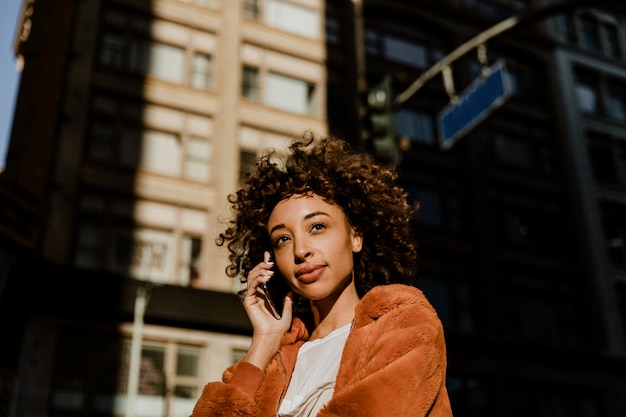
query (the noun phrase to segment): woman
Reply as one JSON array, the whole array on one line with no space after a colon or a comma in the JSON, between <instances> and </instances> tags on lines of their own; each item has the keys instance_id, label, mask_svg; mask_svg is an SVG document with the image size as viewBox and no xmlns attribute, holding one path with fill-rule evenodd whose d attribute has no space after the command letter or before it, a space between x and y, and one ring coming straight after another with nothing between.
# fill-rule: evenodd
<instances>
[{"instance_id":1,"label":"woman","mask_svg":"<svg viewBox=\"0 0 626 417\"><path fill-rule=\"evenodd\" d=\"M228 276L241 278L247 285L241 296L253 328L252 340L246 356L224 372L222 381L207 383L191 417L226 416L272 417L277 416L452 416L445 384L446 356L443 330L437 315L420 290L406 284L415 276L417 252L412 225L416 209L408 204L403 190L395 184L395 173L372 162L367 155L353 151L345 142L335 138L319 138L308 131L300 140L293 142L287 155L271 152L257 160L252 172L245 177L242 188L229 198L236 216L216 242L219 246L226 244L230 252ZM271 281L288 283L289 290L279 315L272 314L263 285Z\"/></svg>"}]
</instances>

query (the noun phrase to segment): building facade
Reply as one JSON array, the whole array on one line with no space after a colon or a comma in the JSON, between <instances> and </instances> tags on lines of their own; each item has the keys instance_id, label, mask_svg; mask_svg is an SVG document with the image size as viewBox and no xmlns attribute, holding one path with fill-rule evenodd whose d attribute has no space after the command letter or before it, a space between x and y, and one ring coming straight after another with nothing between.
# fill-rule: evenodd
<instances>
[{"instance_id":1,"label":"building facade","mask_svg":"<svg viewBox=\"0 0 626 417\"><path fill-rule=\"evenodd\" d=\"M9 416L124 415L131 400L142 417L187 417L205 382L219 378L223 368L245 354L251 329L235 294L239 282L225 277L226 252L213 244L229 214L226 200L255 156L268 147L282 148L305 129L340 135L369 150L371 135L365 127L367 90L387 77L396 95L409 89L414 80L470 38L506 18L550 6L547 2L512 0L383 1L259 0L59 0L52 2L25 0L16 38L16 54L24 64L6 167L0 178L3 279L0 295L0 320L13 342L2 348L3 411ZM402 154L397 168L410 199L420 204L420 271L415 283L429 297L442 319L448 342L448 385L454 413L459 416L621 416L626 414L626 219L626 11L620 2L598 1L593 9L585 1L517 26L453 61L449 78L435 77L394 110L395 135ZM495 63L505 64L512 97L447 150L438 141L438 114ZM132 340L137 323L143 323L138 395L129 398ZM148 302L138 322L137 300Z\"/></svg>"}]
</instances>

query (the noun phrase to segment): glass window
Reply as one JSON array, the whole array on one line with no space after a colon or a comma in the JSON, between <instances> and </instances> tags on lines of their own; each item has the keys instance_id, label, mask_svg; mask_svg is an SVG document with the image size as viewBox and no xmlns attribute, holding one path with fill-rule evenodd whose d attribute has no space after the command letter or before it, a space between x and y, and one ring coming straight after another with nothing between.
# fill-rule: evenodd
<instances>
[{"instance_id":1,"label":"glass window","mask_svg":"<svg viewBox=\"0 0 626 417\"><path fill-rule=\"evenodd\" d=\"M312 109L312 104L314 88L312 85L304 81L281 75L274 73L268 73L266 81L265 102L268 106L287 111L302 114L310 114Z\"/></svg>"},{"instance_id":2,"label":"glass window","mask_svg":"<svg viewBox=\"0 0 626 417\"><path fill-rule=\"evenodd\" d=\"M207 182L210 178L211 174L210 170L211 166L212 148L212 142L202 137L192 136L188 138L185 149L184 174L185 177L193 180Z\"/></svg>"},{"instance_id":3,"label":"glass window","mask_svg":"<svg viewBox=\"0 0 626 417\"><path fill-rule=\"evenodd\" d=\"M461 214L462 203L460 197L454 191L436 191L432 189L412 187L406 187L409 201L419 203L419 208L418 223L455 232L460 232L463 227L462 212Z\"/></svg>"},{"instance_id":4,"label":"glass window","mask_svg":"<svg viewBox=\"0 0 626 417\"><path fill-rule=\"evenodd\" d=\"M125 165L133 167L138 166L140 157L142 140L141 136L142 134L141 130L137 128L126 127L122 130L120 148L120 162Z\"/></svg>"},{"instance_id":5,"label":"glass window","mask_svg":"<svg viewBox=\"0 0 626 417\"><path fill-rule=\"evenodd\" d=\"M366 53L375 56L379 55L380 51L380 44L379 36L378 32L372 29L366 28L364 31L364 40Z\"/></svg>"},{"instance_id":6,"label":"glass window","mask_svg":"<svg viewBox=\"0 0 626 417\"><path fill-rule=\"evenodd\" d=\"M528 294L520 297L518 301L519 305L520 323L523 337L528 340L557 343L560 332L558 314L557 310L560 304L554 298L539 294Z\"/></svg>"},{"instance_id":7,"label":"glass window","mask_svg":"<svg viewBox=\"0 0 626 417\"><path fill-rule=\"evenodd\" d=\"M245 151L247 150L240 150L240 178L243 178L244 175L249 172L257 156L255 152Z\"/></svg>"},{"instance_id":8,"label":"glass window","mask_svg":"<svg viewBox=\"0 0 626 417\"><path fill-rule=\"evenodd\" d=\"M142 168L155 172L168 175L177 176L181 174L181 145L177 136L173 134L150 130L143 131L140 158L139 163Z\"/></svg>"},{"instance_id":9,"label":"glass window","mask_svg":"<svg viewBox=\"0 0 626 417\"><path fill-rule=\"evenodd\" d=\"M606 46L607 54L611 57L616 58L620 58L622 55L620 45L619 36L619 32L618 28L613 25L606 25L605 30L606 28Z\"/></svg>"},{"instance_id":10,"label":"glass window","mask_svg":"<svg viewBox=\"0 0 626 417\"><path fill-rule=\"evenodd\" d=\"M259 20L261 16L261 11L260 0L245 0L243 5L244 15L245 17L250 19Z\"/></svg>"},{"instance_id":11,"label":"glass window","mask_svg":"<svg viewBox=\"0 0 626 417\"><path fill-rule=\"evenodd\" d=\"M612 80L607 80L606 108L607 116L622 122L626 122L626 86L622 83Z\"/></svg>"},{"instance_id":12,"label":"glass window","mask_svg":"<svg viewBox=\"0 0 626 417\"><path fill-rule=\"evenodd\" d=\"M113 243L110 254L110 270L140 279L157 282L171 282L174 251L173 250L173 235L168 232L145 228L125 229L118 228L113 231Z\"/></svg>"},{"instance_id":13,"label":"glass window","mask_svg":"<svg viewBox=\"0 0 626 417\"><path fill-rule=\"evenodd\" d=\"M184 78L185 58L184 49L156 42L144 41L135 41L132 46L131 51L131 63L130 68L139 72L153 75L161 79L178 83L182 83Z\"/></svg>"},{"instance_id":14,"label":"glass window","mask_svg":"<svg viewBox=\"0 0 626 417\"><path fill-rule=\"evenodd\" d=\"M438 227L443 226L443 218L442 214L443 210L443 202L440 194L436 192L424 190L420 190L415 193L416 200L420 202L419 222L425 224Z\"/></svg>"},{"instance_id":15,"label":"glass window","mask_svg":"<svg viewBox=\"0 0 626 417\"><path fill-rule=\"evenodd\" d=\"M113 67L121 67L125 64L124 52L125 54L126 43L123 34L110 32L105 32L102 36L99 54L99 60L102 64Z\"/></svg>"},{"instance_id":16,"label":"glass window","mask_svg":"<svg viewBox=\"0 0 626 417\"><path fill-rule=\"evenodd\" d=\"M244 66L243 70L242 83L242 96L247 99L255 101L259 100L259 76L258 69L253 67L248 66Z\"/></svg>"},{"instance_id":17,"label":"glass window","mask_svg":"<svg viewBox=\"0 0 626 417\"><path fill-rule=\"evenodd\" d=\"M176 371L176 375L180 376L191 377L195 377L199 376L200 360L200 349L193 347L179 347L177 351Z\"/></svg>"},{"instance_id":18,"label":"glass window","mask_svg":"<svg viewBox=\"0 0 626 417\"><path fill-rule=\"evenodd\" d=\"M383 40L384 50L385 57L390 60L417 68L423 69L428 67L429 63L428 54L428 49L424 46L414 42L388 35L386 35Z\"/></svg>"},{"instance_id":19,"label":"glass window","mask_svg":"<svg viewBox=\"0 0 626 417\"><path fill-rule=\"evenodd\" d=\"M528 141L518 140L506 137L502 135L497 134L493 136L494 144L494 149L497 159L503 163L531 169L534 166L533 161L532 146Z\"/></svg>"},{"instance_id":20,"label":"glass window","mask_svg":"<svg viewBox=\"0 0 626 417\"><path fill-rule=\"evenodd\" d=\"M187 285L192 286L200 278L201 270L202 240L200 237L188 236L184 236L181 241L180 260L180 264L179 281L180 285Z\"/></svg>"},{"instance_id":21,"label":"glass window","mask_svg":"<svg viewBox=\"0 0 626 417\"><path fill-rule=\"evenodd\" d=\"M618 169L616 169L613 149L609 138L603 139L599 137L589 141L589 156L594 177L596 181L612 184L620 184L620 178Z\"/></svg>"},{"instance_id":22,"label":"glass window","mask_svg":"<svg viewBox=\"0 0 626 417\"><path fill-rule=\"evenodd\" d=\"M408 109L401 109L394 113L394 120L397 136L406 137L415 142L430 145L435 145L437 140L435 132L433 117L429 113Z\"/></svg>"},{"instance_id":23,"label":"glass window","mask_svg":"<svg viewBox=\"0 0 626 417\"><path fill-rule=\"evenodd\" d=\"M452 329L463 332L471 332L474 328L474 320L472 310L472 297L470 291L470 287L467 283L460 281L453 281L447 278L427 276L419 276L415 285L422 290L432 304L441 319L444 328L448 329Z\"/></svg>"},{"instance_id":24,"label":"glass window","mask_svg":"<svg viewBox=\"0 0 626 417\"><path fill-rule=\"evenodd\" d=\"M198 385L198 381L200 365L200 349L196 347L181 346L177 348L176 357L176 380L174 384L172 404L170 411L170 417L188 417L190 410L192 410L199 396L200 392Z\"/></svg>"},{"instance_id":25,"label":"glass window","mask_svg":"<svg viewBox=\"0 0 626 417\"><path fill-rule=\"evenodd\" d=\"M88 140L87 153L92 159L104 161L109 161L113 160L115 153L115 130L112 120L95 120L91 126L91 132Z\"/></svg>"},{"instance_id":26,"label":"glass window","mask_svg":"<svg viewBox=\"0 0 626 417\"><path fill-rule=\"evenodd\" d=\"M336 18L327 16L325 22L326 42L330 44L339 44L341 40L341 28L339 20Z\"/></svg>"},{"instance_id":27,"label":"glass window","mask_svg":"<svg viewBox=\"0 0 626 417\"><path fill-rule=\"evenodd\" d=\"M598 20L594 17L588 14L586 14L581 16L582 30L583 38L582 36L583 46L588 50L600 52L601 50L601 46L599 24Z\"/></svg>"},{"instance_id":28,"label":"glass window","mask_svg":"<svg viewBox=\"0 0 626 417\"><path fill-rule=\"evenodd\" d=\"M102 232L101 227L88 223L81 223L78 230L77 251L75 255L75 263L77 267L96 268L101 267L102 239Z\"/></svg>"},{"instance_id":29,"label":"glass window","mask_svg":"<svg viewBox=\"0 0 626 417\"><path fill-rule=\"evenodd\" d=\"M131 340L120 335L77 327L62 327L59 332L57 353L54 362L55 367L51 387L51 407L57 415L59 411L78 413L82 415L92 414L124 416L127 412L127 398L130 369ZM199 395L205 381L201 380L201 348L172 341L164 343L145 341L140 348L139 375L135 415L149 417L185 417L189 415Z\"/></svg>"},{"instance_id":30,"label":"glass window","mask_svg":"<svg viewBox=\"0 0 626 417\"><path fill-rule=\"evenodd\" d=\"M231 361L233 364L239 361L244 358L247 353L247 350L243 349L233 349L232 353L232 357Z\"/></svg>"},{"instance_id":31,"label":"glass window","mask_svg":"<svg viewBox=\"0 0 626 417\"><path fill-rule=\"evenodd\" d=\"M212 60L210 56L205 54L199 53L195 53L193 60L191 80L191 85L195 88L203 89L207 89L211 87L212 71Z\"/></svg>"},{"instance_id":32,"label":"glass window","mask_svg":"<svg viewBox=\"0 0 626 417\"><path fill-rule=\"evenodd\" d=\"M454 323L452 309L450 282L446 280L422 275L417 279L416 286L423 291L425 295L434 308L435 308L444 328L445 329L454 328Z\"/></svg>"},{"instance_id":33,"label":"glass window","mask_svg":"<svg viewBox=\"0 0 626 417\"><path fill-rule=\"evenodd\" d=\"M219 4L219 0L195 0L195 3L201 6L212 8L217 8Z\"/></svg>"},{"instance_id":34,"label":"glass window","mask_svg":"<svg viewBox=\"0 0 626 417\"><path fill-rule=\"evenodd\" d=\"M283 0L266 0L265 18L267 25L273 27L289 32L310 38L317 39L320 37L320 18L317 11L293 4Z\"/></svg>"},{"instance_id":35,"label":"glass window","mask_svg":"<svg viewBox=\"0 0 626 417\"><path fill-rule=\"evenodd\" d=\"M605 201L601 203L601 210L606 248L608 258L615 266L626 267L626 216L623 215L626 213L626 206L622 205L618 203Z\"/></svg>"},{"instance_id":36,"label":"glass window","mask_svg":"<svg viewBox=\"0 0 626 417\"><path fill-rule=\"evenodd\" d=\"M595 88L589 85L578 83L575 87L575 91L577 102L578 107L581 111L592 114L597 114L599 110L598 105L598 94Z\"/></svg>"}]
</instances>

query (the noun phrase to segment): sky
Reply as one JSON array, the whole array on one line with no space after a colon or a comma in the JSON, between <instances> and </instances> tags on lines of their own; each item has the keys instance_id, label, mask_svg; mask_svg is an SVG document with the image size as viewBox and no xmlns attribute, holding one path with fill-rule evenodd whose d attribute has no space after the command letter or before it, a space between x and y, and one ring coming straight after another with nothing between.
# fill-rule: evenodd
<instances>
[{"instance_id":1,"label":"sky","mask_svg":"<svg viewBox=\"0 0 626 417\"><path fill-rule=\"evenodd\" d=\"M0 0L0 170L5 164L6 155L13 116L13 112L19 79L19 73L16 68L16 60L13 53L13 44L18 16L22 0Z\"/></svg>"}]
</instances>

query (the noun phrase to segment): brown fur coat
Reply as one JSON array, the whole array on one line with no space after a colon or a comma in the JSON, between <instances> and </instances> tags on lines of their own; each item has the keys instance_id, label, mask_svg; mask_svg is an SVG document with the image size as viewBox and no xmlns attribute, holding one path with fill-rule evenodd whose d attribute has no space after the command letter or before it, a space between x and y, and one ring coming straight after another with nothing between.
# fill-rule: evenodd
<instances>
[{"instance_id":1,"label":"brown fur coat","mask_svg":"<svg viewBox=\"0 0 626 417\"><path fill-rule=\"evenodd\" d=\"M435 312L420 290L404 285L394 284L373 288L359 303L355 311L355 320L344 349L332 399L316 416L321 417L342 416L349 417L399 417L412 416L447 417L452 415L445 383L446 371L446 351L442 326ZM294 368L299 347L308 339L308 332L301 320L295 318L292 327L283 339L283 346L264 372L249 363L239 362L225 371L222 382L212 382L207 384L195 406L191 417L224 417L228 416L275 417Z\"/></svg>"}]
</instances>

